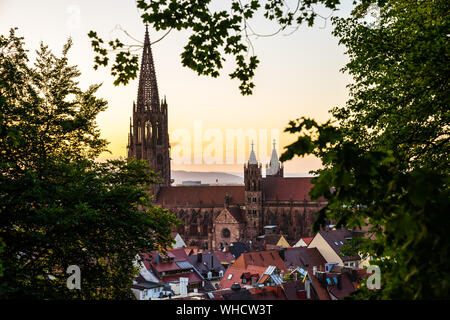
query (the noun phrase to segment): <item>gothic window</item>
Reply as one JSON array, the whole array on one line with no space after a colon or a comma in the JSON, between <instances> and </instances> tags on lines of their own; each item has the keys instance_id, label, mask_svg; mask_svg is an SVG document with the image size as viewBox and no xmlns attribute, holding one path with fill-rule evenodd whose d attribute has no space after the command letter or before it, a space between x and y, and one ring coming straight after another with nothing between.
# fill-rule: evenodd
<instances>
[{"instance_id":1,"label":"gothic window","mask_svg":"<svg viewBox=\"0 0 450 320\"><path fill-rule=\"evenodd\" d=\"M141 124L139 121L137 125L138 127L138 134L137 132L138 143L141 143L142 141L142 129Z\"/></svg>"},{"instance_id":2,"label":"gothic window","mask_svg":"<svg viewBox=\"0 0 450 320\"><path fill-rule=\"evenodd\" d=\"M157 125L157 144L160 145L162 144L162 127L160 122L158 120Z\"/></svg>"},{"instance_id":3,"label":"gothic window","mask_svg":"<svg viewBox=\"0 0 450 320\"><path fill-rule=\"evenodd\" d=\"M146 121L145 124L145 138L144 136L145 141L149 141L147 140L151 139L152 133L152 127L150 122L148 121Z\"/></svg>"},{"instance_id":4,"label":"gothic window","mask_svg":"<svg viewBox=\"0 0 450 320\"><path fill-rule=\"evenodd\" d=\"M222 230L222 237L224 238L228 238L230 237L230 233L229 229L225 228Z\"/></svg>"}]
</instances>

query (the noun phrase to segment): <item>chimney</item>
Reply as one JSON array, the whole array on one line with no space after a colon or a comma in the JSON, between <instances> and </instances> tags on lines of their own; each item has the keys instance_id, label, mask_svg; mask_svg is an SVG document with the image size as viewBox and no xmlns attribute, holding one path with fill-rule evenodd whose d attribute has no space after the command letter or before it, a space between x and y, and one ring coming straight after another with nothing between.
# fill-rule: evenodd
<instances>
[{"instance_id":1,"label":"chimney","mask_svg":"<svg viewBox=\"0 0 450 320\"><path fill-rule=\"evenodd\" d=\"M213 269L214 267L214 257L212 253L210 254L211 260L211 267L209 268Z\"/></svg>"},{"instance_id":2,"label":"chimney","mask_svg":"<svg viewBox=\"0 0 450 320\"><path fill-rule=\"evenodd\" d=\"M310 292L310 283L309 279L306 279L305 282L306 298L306 299L310 300L308 299L311 299Z\"/></svg>"},{"instance_id":3,"label":"chimney","mask_svg":"<svg viewBox=\"0 0 450 320\"><path fill-rule=\"evenodd\" d=\"M197 255L197 261L198 263L202 263L203 259L202 257L202 253L200 252L198 252Z\"/></svg>"},{"instance_id":4,"label":"chimney","mask_svg":"<svg viewBox=\"0 0 450 320\"><path fill-rule=\"evenodd\" d=\"M155 256L155 264L159 264L160 262L160 257L158 253L156 253Z\"/></svg>"}]
</instances>

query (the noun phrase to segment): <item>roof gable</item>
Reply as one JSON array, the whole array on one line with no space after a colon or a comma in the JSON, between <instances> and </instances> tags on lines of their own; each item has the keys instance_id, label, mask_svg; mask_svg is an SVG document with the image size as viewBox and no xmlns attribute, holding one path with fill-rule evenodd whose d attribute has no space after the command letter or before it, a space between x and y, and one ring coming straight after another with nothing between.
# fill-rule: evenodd
<instances>
[{"instance_id":1,"label":"roof gable","mask_svg":"<svg viewBox=\"0 0 450 320\"><path fill-rule=\"evenodd\" d=\"M237 207L230 207L228 208L224 208L216 218L215 221L217 223L238 223L242 222L243 218L240 209Z\"/></svg>"},{"instance_id":2,"label":"roof gable","mask_svg":"<svg viewBox=\"0 0 450 320\"><path fill-rule=\"evenodd\" d=\"M341 249L345 244L353 235L352 231L345 229L337 229L333 230L322 230L318 232L327 243L336 253L343 261L349 261L360 260L360 257L358 255L352 256L346 256L341 253Z\"/></svg>"}]
</instances>

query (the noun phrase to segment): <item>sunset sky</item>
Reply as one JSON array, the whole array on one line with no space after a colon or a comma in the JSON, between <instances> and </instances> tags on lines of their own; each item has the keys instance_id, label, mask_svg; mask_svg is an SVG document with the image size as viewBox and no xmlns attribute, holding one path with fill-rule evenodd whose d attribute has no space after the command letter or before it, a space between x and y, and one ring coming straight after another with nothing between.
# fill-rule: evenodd
<instances>
[{"instance_id":1,"label":"sunset sky","mask_svg":"<svg viewBox=\"0 0 450 320\"><path fill-rule=\"evenodd\" d=\"M225 147L226 130L253 129L257 132L267 132L267 139L263 147L260 139L255 145L259 161L267 162L270 157L272 132L279 132L281 141L277 140L278 156L285 146L294 141L295 137L283 132L289 121L303 116L312 117L319 121L326 121L330 117L328 112L331 108L344 105L348 97L347 85L352 79L339 71L346 63L345 48L338 45L338 40L331 35L331 22L319 19L313 28L303 26L296 32L288 36L282 34L272 37L262 37L252 40L255 51L261 61L254 80L256 87L252 96L241 96L238 87L238 82L229 79L228 74L234 70L231 56L220 78L199 77L194 71L182 67L180 57L189 33L173 31L163 40L152 46L160 97L166 96L169 109L169 133L172 146L175 150L179 142L175 139L180 132L188 133L194 139L194 126L202 125L201 135L206 132L221 133ZM143 41L145 29L134 0L111 1L107 0L88 1L44 0L36 1L14 0L0 0L0 33L6 35L11 27L19 27L18 35L25 37L26 48L32 51L30 55L33 61L34 51L42 40L58 55L67 39L71 36L74 44L69 56L70 62L79 66L83 76L79 78L82 89L94 83L104 83L97 94L108 101L108 109L99 116L98 123L103 137L109 141L111 154L103 154L101 158L126 156L126 148L132 104L137 95L137 81L133 81L127 86L114 87L109 68L102 68L97 71L93 70L93 54L87 34L90 30L94 30L107 41L117 37L128 43L135 43L115 28L119 25L137 39ZM225 151L222 164L208 164L197 155L200 163L195 164L194 153L191 158L191 164L183 163L173 154L172 170L242 172L242 159L237 159L231 164L226 164ZM285 173L304 173L320 167L320 160L310 157L291 160L285 164ZM277 25L267 23L258 17L251 26L260 33L273 33ZM337 14L347 16L351 5L350 0L341 9ZM150 29L150 37L152 41L160 38L165 32L156 32ZM331 11L318 7L317 11L326 17ZM249 143L247 139L245 153L247 158ZM203 151L207 146L207 141L203 141Z\"/></svg>"}]
</instances>

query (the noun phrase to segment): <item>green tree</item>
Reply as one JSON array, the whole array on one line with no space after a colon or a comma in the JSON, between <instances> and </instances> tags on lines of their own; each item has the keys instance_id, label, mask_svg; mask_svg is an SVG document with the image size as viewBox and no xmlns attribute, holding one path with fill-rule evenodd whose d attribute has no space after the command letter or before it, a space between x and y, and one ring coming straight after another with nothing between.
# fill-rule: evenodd
<instances>
[{"instance_id":1,"label":"green tree","mask_svg":"<svg viewBox=\"0 0 450 320\"><path fill-rule=\"evenodd\" d=\"M137 270L133 263L138 253L166 247L173 243L169 233L178 222L167 210L152 206L148 189L158 178L143 161L132 160L113 160L102 163L93 160L106 149L107 142L99 138L100 134L95 122L96 115L107 107L105 101L94 96L99 86L95 84L84 91L79 88L76 79L80 74L77 68L68 64L67 54L71 46L71 40L63 47L62 57L57 57L43 44L37 52L37 58L33 67L29 67L27 53L23 47L23 38L17 37L13 28L8 37L0 36L0 155L0 236L4 244L0 256L4 271L0 276L0 298L39 298L124 299L131 298L131 286ZM66 270L69 265L78 265L81 270L81 290L69 290L66 285L67 277Z\"/></svg>"},{"instance_id":2,"label":"green tree","mask_svg":"<svg viewBox=\"0 0 450 320\"><path fill-rule=\"evenodd\" d=\"M450 297L450 269L449 264L450 238L447 228L449 221L449 123L450 118L448 92L450 70L448 63L450 53L448 44L449 24L448 18L449 4L445 1L403 1L386 1L381 8L378 23L374 26L361 19L367 7L359 6L359 14L348 18L334 19L334 33L346 47L350 60L344 69L355 78L350 87L350 98L345 106L331 110L336 121L320 125L313 120L302 118L291 122L286 131L299 135L298 140L289 146L281 158L285 161L297 155L314 154L322 160L324 168L318 171L312 192L313 197L324 196L329 202L319 213L316 228L330 220L349 228L368 227L368 233L376 236L376 240L361 239L355 249L371 255L375 264L381 267L382 282L380 291L370 291L363 287L357 297L393 299L430 299Z\"/></svg>"},{"instance_id":3,"label":"green tree","mask_svg":"<svg viewBox=\"0 0 450 320\"><path fill-rule=\"evenodd\" d=\"M285 0L233 0L226 4L222 10L223 3L208 0L167 0L153 1L137 0L137 8L141 10L142 21L151 25L154 30L188 30L191 34L181 56L182 65L195 71L199 75L218 77L227 57L235 58L235 70L229 74L230 78L240 80L239 89L243 95L251 94L254 87L252 79L259 62L252 45L251 40L252 36L268 36L256 33L251 26L251 22L260 12L270 22L274 22L277 30L274 34L288 30L288 28L297 26L304 22L311 26L319 15L314 10L315 6L319 3L332 10L336 10L341 0L300 0L294 1L291 7ZM114 52L115 56L111 69L111 74L116 77L114 85L126 84L137 76L138 64L137 56L132 54L133 46L126 45L117 39L110 41L106 45L103 39L94 31L90 31L88 35L91 39L92 47L97 54L94 61L94 68L101 66L107 66L110 60L109 53Z\"/></svg>"}]
</instances>

